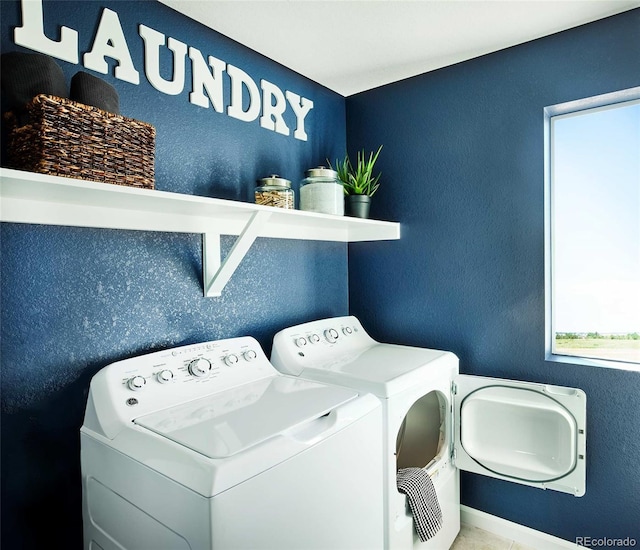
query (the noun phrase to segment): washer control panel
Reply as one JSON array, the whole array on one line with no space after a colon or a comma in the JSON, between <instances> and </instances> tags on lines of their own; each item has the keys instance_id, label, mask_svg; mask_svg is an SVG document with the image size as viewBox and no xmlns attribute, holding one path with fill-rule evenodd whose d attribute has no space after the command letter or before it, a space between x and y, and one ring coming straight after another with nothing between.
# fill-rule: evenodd
<instances>
[{"instance_id":1,"label":"washer control panel","mask_svg":"<svg viewBox=\"0 0 640 550\"><path fill-rule=\"evenodd\" d=\"M139 416L196 399L279 374L269 361L258 342L253 337L241 337L229 339L213 341L169 349L131 358L108 365L98 372L91 381L90 396L100 423L107 425L118 421L126 423Z\"/></svg>"},{"instance_id":2,"label":"washer control panel","mask_svg":"<svg viewBox=\"0 0 640 550\"><path fill-rule=\"evenodd\" d=\"M353 316L343 316L315 321L287 328L277 333L274 338L271 362L280 371L289 374L299 375L306 366L321 364L327 369L332 362L342 361L377 343L365 331L357 318Z\"/></svg>"}]
</instances>

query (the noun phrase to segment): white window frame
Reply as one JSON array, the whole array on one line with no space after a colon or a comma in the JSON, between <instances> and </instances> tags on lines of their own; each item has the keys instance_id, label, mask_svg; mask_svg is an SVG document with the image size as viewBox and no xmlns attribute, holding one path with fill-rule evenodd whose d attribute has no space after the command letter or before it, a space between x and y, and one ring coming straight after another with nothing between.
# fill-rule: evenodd
<instances>
[{"instance_id":1,"label":"white window frame","mask_svg":"<svg viewBox=\"0 0 640 550\"><path fill-rule=\"evenodd\" d=\"M634 371L640 371L640 364L586 357L554 354L552 350L555 336L552 311L553 303L553 284L552 262L553 258L552 237L552 150L552 117L588 110L605 107L629 101L640 100L640 86L624 90L550 106L544 109L544 191L545 243L545 360L582 365L612 368Z\"/></svg>"}]
</instances>

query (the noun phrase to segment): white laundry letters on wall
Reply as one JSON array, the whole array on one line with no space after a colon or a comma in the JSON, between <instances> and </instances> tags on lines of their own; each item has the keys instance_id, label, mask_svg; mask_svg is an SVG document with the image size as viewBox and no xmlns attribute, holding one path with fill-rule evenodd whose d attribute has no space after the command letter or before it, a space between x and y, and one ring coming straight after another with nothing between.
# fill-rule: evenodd
<instances>
[{"instance_id":1,"label":"white laundry letters on wall","mask_svg":"<svg viewBox=\"0 0 640 550\"><path fill-rule=\"evenodd\" d=\"M143 24L138 25L138 34L144 45L144 73L149 83L157 90L168 95L179 95L184 91L187 59L191 62L192 87L188 97L189 102L202 108L212 106L214 111L222 114L224 107L224 72L230 77L230 99L226 115L248 123L259 119L260 127L288 136L291 132L285 121L284 114L290 108L297 122L292 137L306 142L305 119L313 107L313 101L288 90L282 91L277 85L262 79L259 86L245 71L210 55L206 57L198 50ZM117 79L138 85L140 81L140 74L135 66L117 13L107 8L103 8L95 37L89 51L82 56L82 62L85 68L104 74L108 73L109 67L106 57L116 61L114 75ZM49 39L44 32L44 18L42 0L21 0L22 26L14 28L14 42L19 45L73 64L79 64L78 31L61 25L59 40ZM160 73L160 57L162 48L167 48L171 53L173 67L171 80L163 78ZM249 98L248 104L243 103L246 91Z\"/></svg>"}]
</instances>

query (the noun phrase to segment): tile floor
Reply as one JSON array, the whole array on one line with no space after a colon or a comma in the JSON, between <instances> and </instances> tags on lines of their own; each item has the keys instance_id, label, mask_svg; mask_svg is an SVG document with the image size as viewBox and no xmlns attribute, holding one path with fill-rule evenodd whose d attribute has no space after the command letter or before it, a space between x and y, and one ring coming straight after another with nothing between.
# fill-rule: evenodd
<instances>
[{"instance_id":1,"label":"tile floor","mask_svg":"<svg viewBox=\"0 0 640 550\"><path fill-rule=\"evenodd\" d=\"M532 548L522 545L514 541L489 532L476 527L461 524L461 529L459 534L452 545L451 550L537 550Z\"/></svg>"}]
</instances>

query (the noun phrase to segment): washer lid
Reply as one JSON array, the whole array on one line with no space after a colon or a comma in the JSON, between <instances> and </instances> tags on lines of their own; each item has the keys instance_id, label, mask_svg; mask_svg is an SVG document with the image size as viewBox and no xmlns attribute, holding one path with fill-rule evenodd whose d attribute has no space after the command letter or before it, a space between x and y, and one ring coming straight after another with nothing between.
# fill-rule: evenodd
<instances>
[{"instance_id":1,"label":"washer lid","mask_svg":"<svg viewBox=\"0 0 640 550\"><path fill-rule=\"evenodd\" d=\"M229 457L278 435L291 428L327 414L333 409L357 397L358 393L348 389L295 378L283 375L274 376L247 384L181 405L135 419L134 423L157 433L210 458L224 458Z\"/></svg>"}]
</instances>

